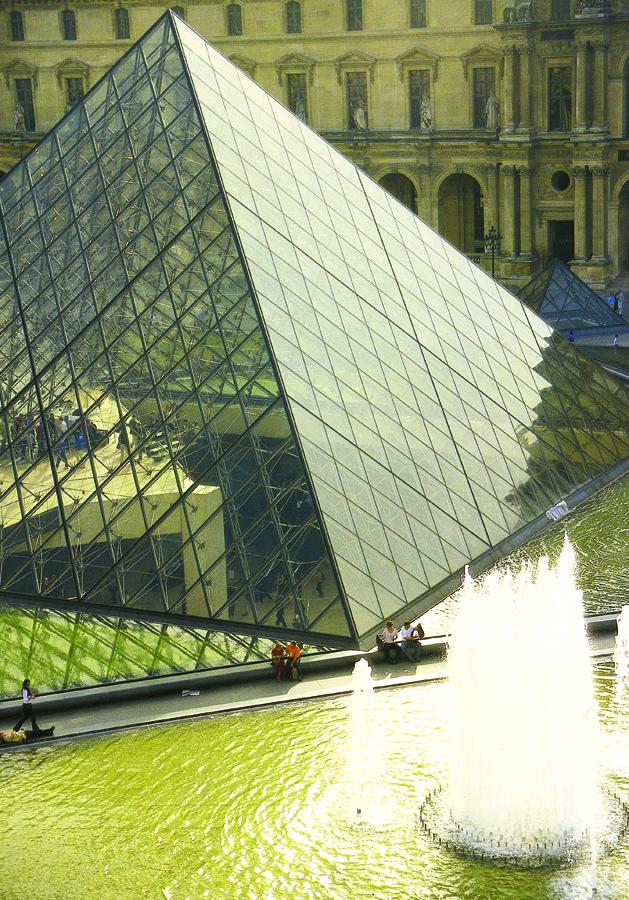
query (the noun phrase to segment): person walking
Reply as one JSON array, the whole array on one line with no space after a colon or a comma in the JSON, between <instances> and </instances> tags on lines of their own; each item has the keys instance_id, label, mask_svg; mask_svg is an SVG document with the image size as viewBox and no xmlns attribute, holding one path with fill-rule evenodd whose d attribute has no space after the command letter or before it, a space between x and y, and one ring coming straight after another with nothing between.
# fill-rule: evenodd
<instances>
[{"instance_id":1,"label":"person walking","mask_svg":"<svg viewBox=\"0 0 629 900\"><path fill-rule=\"evenodd\" d=\"M618 334L616 334L613 339L613 346L614 350L618 350L619 348L619 338Z\"/></svg>"},{"instance_id":2,"label":"person walking","mask_svg":"<svg viewBox=\"0 0 629 900\"><path fill-rule=\"evenodd\" d=\"M30 688L30 679L24 679L22 686L22 716L12 730L16 732L20 730L24 722L31 720L34 734L37 734L40 730L36 720L35 714L33 710L32 702L35 697Z\"/></svg>"},{"instance_id":3,"label":"person walking","mask_svg":"<svg viewBox=\"0 0 629 900\"><path fill-rule=\"evenodd\" d=\"M617 305L617 310L618 314L622 317L623 316L624 294L623 290L619 288L616 293Z\"/></svg>"}]
</instances>

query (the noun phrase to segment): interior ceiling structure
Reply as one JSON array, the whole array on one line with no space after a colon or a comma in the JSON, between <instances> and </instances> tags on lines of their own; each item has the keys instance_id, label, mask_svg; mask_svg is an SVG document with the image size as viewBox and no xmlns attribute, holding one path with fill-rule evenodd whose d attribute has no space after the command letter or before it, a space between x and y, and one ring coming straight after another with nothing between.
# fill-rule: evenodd
<instances>
[{"instance_id":1,"label":"interior ceiling structure","mask_svg":"<svg viewBox=\"0 0 629 900\"><path fill-rule=\"evenodd\" d=\"M356 647L388 619L420 612L440 597L463 566L496 548L558 501L628 456L629 392L387 193L171 13L167 13L0 184L3 237L0 253L0 408L3 438L0 459L0 600L174 623L238 634L299 636L313 646Z\"/></svg>"}]
</instances>

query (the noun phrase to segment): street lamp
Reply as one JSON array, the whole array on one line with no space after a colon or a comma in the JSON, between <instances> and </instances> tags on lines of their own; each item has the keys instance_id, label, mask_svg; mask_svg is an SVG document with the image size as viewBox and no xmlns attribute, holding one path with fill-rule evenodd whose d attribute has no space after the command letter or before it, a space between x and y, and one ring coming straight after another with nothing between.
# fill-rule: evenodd
<instances>
[{"instance_id":1,"label":"street lamp","mask_svg":"<svg viewBox=\"0 0 629 900\"><path fill-rule=\"evenodd\" d=\"M501 240L501 236L495 229L494 225L491 225L488 232L484 237L485 251L491 253L491 272L492 278L494 278L495 268L495 255L499 247Z\"/></svg>"}]
</instances>

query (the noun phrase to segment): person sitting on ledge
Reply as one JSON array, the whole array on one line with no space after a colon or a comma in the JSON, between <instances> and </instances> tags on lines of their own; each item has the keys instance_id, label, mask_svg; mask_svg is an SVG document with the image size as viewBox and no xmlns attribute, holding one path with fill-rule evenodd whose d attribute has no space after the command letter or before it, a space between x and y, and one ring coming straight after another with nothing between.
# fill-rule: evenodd
<instances>
[{"instance_id":1,"label":"person sitting on ledge","mask_svg":"<svg viewBox=\"0 0 629 900\"><path fill-rule=\"evenodd\" d=\"M421 645L420 640L424 635L423 630L420 625L416 627L412 625L410 621L405 621L400 631L401 644L400 645L402 651L409 661L419 661L421 653Z\"/></svg>"},{"instance_id":2,"label":"person sitting on ledge","mask_svg":"<svg viewBox=\"0 0 629 900\"><path fill-rule=\"evenodd\" d=\"M380 636L382 643L382 648L387 662L397 662L398 658L398 647L397 643L398 637L398 632L392 621L388 621Z\"/></svg>"},{"instance_id":3,"label":"person sitting on ledge","mask_svg":"<svg viewBox=\"0 0 629 900\"><path fill-rule=\"evenodd\" d=\"M286 649L284 645L281 641L278 641L271 651L271 664L273 668L276 680L281 680L284 674L285 669Z\"/></svg>"},{"instance_id":4,"label":"person sitting on ledge","mask_svg":"<svg viewBox=\"0 0 629 900\"><path fill-rule=\"evenodd\" d=\"M301 669L301 649L295 640L291 640L286 648L286 653L288 658L287 662L286 677L289 680L302 680Z\"/></svg>"}]
</instances>

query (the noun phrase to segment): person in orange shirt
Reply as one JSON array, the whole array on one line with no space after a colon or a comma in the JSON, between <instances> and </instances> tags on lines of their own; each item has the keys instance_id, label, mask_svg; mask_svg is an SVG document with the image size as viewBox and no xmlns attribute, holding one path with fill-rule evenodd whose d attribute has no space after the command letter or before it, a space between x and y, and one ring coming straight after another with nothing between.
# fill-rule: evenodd
<instances>
[{"instance_id":1,"label":"person in orange shirt","mask_svg":"<svg viewBox=\"0 0 629 900\"><path fill-rule=\"evenodd\" d=\"M289 642L286 648L286 652L288 656L288 660L287 673L286 677L290 680L294 678L300 681L302 680L300 661L301 655L301 647L293 640Z\"/></svg>"},{"instance_id":2,"label":"person in orange shirt","mask_svg":"<svg viewBox=\"0 0 629 900\"><path fill-rule=\"evenodd\" d=\"M279 640L271 651L271 663L275 674L276 680L281 680L284 675L285 670L286 648Z\"/></svg>"}]
</instances>

